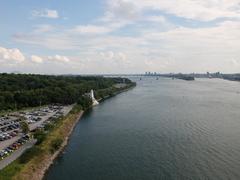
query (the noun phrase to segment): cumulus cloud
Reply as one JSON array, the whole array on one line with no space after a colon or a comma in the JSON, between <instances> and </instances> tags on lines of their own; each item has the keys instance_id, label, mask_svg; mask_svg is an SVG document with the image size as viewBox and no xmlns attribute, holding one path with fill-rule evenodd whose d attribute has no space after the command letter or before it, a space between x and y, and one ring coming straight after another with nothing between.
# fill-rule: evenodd
<instances>
[{"instance_id":1,"label":"cumulus cloud","mask_svg":"<svg viewBox=\"0 0 240 180\"><path fill-rule=\"evenodd\" d=\"M76 69L76 67L82 67L80 63L75 62L71 62L69 58L65 56L56 55L52 56L47 56L49 57L38 55L28 55L24 56L24 54L18 49L11 49L3 47L0 47L0 71L3 72L13 72L18 71L16 72L33 73L51 73L55 74L64 73L66 69L70 71L71 70Z\"/></svg>"},{"instance_id":2,"label":"cumulus cloud","mask_svg":"<svg viewBox=\"0 0 240 180\"><path fill-rule=\"evenodd\" d=\"M0 47L0 59L7 60L12 60L16 62L21 62L25 60L25 57L22 52L18 49L9 49L2 47Z\"/></svg>"},{"instance_id":3,"label":"cumulus cloud","mask_svg":"<svg viewBox=\"0 0 240 180\"><path fill-rule=\"evenodd\" d=\"M32 55L30 59L31 59L32 62L37 63L42 63L43 61L44 60L40 57L35 55Z\"/></svg>"},{"instance_id":4,"label":"cumulus cloud","mask_svg":"<svg viewBox=\"0 0 240 180\"><path fill-rule=\"evenodd\" d=\"M47 9L43 9L41 10L36 10L32 11L32 16L35 17L52 18L53 19L59 18L59 14L58 14L57 10Z\"/></svg>"},{"instance_id":5,"label":"cumulus cloud","mask_svg":"<svg viewBox=\"0 0 240 180\"><path fill-rule=\"evenodd\" d=\"M48 60L54 61L57 62L59 62L67 63L71 60L69 58L65 56L56 55L54 56L48 56Z\"/></svg>"}]
</instances>

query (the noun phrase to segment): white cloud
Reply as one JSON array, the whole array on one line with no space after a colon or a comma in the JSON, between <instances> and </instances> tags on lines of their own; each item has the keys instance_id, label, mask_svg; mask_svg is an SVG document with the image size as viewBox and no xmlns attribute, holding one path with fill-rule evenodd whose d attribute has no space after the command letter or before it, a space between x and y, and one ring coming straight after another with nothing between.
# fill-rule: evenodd
<instances>
[{"instance_id":1,"label":"white cloud","mask_svg":"<svg viewBox=\"0 0 240 180\"><path fill-rule=\"evenodd\" d=\"M54 30L54 27L52 25L46 24L43 24L35 26L35 28L33 32L34 33L38 34L39 33L44 33L49 32Z\"/></svg>"},{"instance_id":2,"label":"white cloud","mask_svg":"<svg viewBox=\"0 0 240 180\"><path fill-rule=\"evenodd\" d=\"M216 26L212 27L204 28L197 28L193 29L191 28L181 27L171 30L167 32L157 32L157 31L145 34L144 37L145 40L153 43L147 48L158 50L158 56L160 57L163 55L171 58L172 59L176 59L176 63L173 71L186 71L190 72L193 71L197 72L214 71L224 71L231 72L238 71L237 69L238 67L231 63L229 63L229 59L240 56L240 42L239 40L240 34L239 30L240 26L240 22L228 21L227 22L221 23ZM156 60L157 54L153 54Z\"/></svg>"},{"instance_id":3,"label":"white cloud","mask_svg":"<svg viewBox=\"0 0 240 180\"><path fill-rule=\"evenodd\" d=\"M122 21L117 21L115 22L109 22L104 24L98 25L89 24L87 25L79 25L71 29L67 30L67 32L72 33L80 34L85 35L101 35L113 32L123 27L129 23ZM102 21L102 19L99 20Z\"/></svg>"},{"instance_id":4,"label":"white cloud","mask_svg":"<svg viewBox=\"0 0 240 180\"><path fill-rule=\"evenodd\" d=\"M147 22L148 21L155 22L159 23L157 22L162 23L166 23L166 20L164 16L150 16L146 17Z\"/></svg>"},{"instance_id":5,"label":"white cloud","mask_svg":"<svg viewBox=\"0 0 240 180\"><path fill-rule=\"evenodd\" d=\"M75 44L75 40L71 37L69 37L68 33L57 33L53 32L51 33L37 34L33 33L25 34L15 34L13 37L16 42L27 44L32 45L30 46L43 47L48 49L59 50L67 50L76 49Z\"/></svg>"},{"instance_id":6,"label":"white cloud","mask_svg":"<svg viewBox=\"0 0 240 180\"><path fill-rule=\"evenodd\" d=\"M107 9L105 15L105 20L111 20L112 18L120 20L118 19L121 19L134 20L140 17L140 12L132 1L118 0L112 0L107 2Z\"/></svg>"},{"instance_id":7,"label":"white cloud","mask_svg":"<svg viewBox=\"0 0 240 180\"><path fill-rule=\"evenodd\" d=\"M119 52L118 55L121 61L122 60L124 61L127 60L127 58L126 54L125 54L121 52Z\"/></svg>"},{"instance_id":8,"label":"white cloud","mask_svg":"<svg viewBox=\"0 0 240 180\"><path fill-rule=\"evenodd\" d=\"M34 55L31 56L31 61L35 63L43 63L43 59L41 57Z\"/></svg>"},{"instance_id":9,"label":"white cloud","mask_svg":"<svg viewBox=\"0 0 240 180\"><path fill-rule=\"evenodd\" d=\"M25 60L25 57L19 49L9 49L2 47L0 47L0 59L7 60L12 60L16 62L21 62Z\"/></svg>"},{"instance_id":10,"label":"white cloud","mask_svg":"<svg viewBox=\"0 0 240 180\"><path fill-rule=\"evenodd\" d=\"M73 29L71 31L76 33L83 34L102 34L107 33L112 31L112 29L108 27L101 26L91 25L80 25L78 26L77 26Z\"/></svg>"},{"instance_id":11,"label":"white cloud","mask_svg":"<svg viewBox=\"0 0 240 180\"><path fill-rule=\"evenodd\" d=\"M239 0L140 0L136 1L132 0L117 0L119 1L112 0L108 0L108 5L109 3L112 10L109 12L114 12L115 8L116 7L120 7L121 11L119 12L125 12L126 15L128 11L131 14L137 14L132 12L146 11L157 10L162 11L166 13L173 14L177 16L182 17L189 19L192 19L206 21L210 21L219 18L240 18L240 7ZM124 13L118 13L116 14L125 17ZM123 5L120 4L125 4Z\"/></svg>"},{"instance_id":12,"label":"white cloud","mask_svg":"<svg viewBox=\"0 0 240 180\"><path fill-rule=\"evenodd\" d=\"M114 56L114 52L110 51L106 52L101 52L100 55L105 59L113 60L111 59L113 59L115 55Z\"/></svg>"},{"instance_id":13,"label":"white cloud","mask_svg":"<svg viewBox=\"0 0 240 180\"><path fill-rule=\"evenodd\" d=\"M34 73L57 74L62 73L66 73L66 70L70 71L74 69L76 69L76 67L81 67L83 66L79 63L75 62L71 62L69 58L65 56L56 55L47 57L35 55L24 56L22 52L18 49L9 49L2 47L0 47L0 72L13 72Z\"/></svg>"},{"instance_id":14,"label":"white cloud","mask_svg":"<svg viewBox=\"0 0 240 180\"><path fill-rule=\"evenodd\" d=\"M231 59L230 63L231 62L233 66L240 67L240 61L236 59L232 58L234 59Z\"/></svg>"},{"instance_id":15,"label":"white cloud","mask_svg":"<svg viewBox=\"0 0 240 180\"><path fill-rule=\"evenodd\" d=\"M45 9L41 9L43 10L36 10L32 11L32 16L35 17L39 17L50 18L54 19L59 18L59 14L58 14L57 10Z\"/></svg>"},{"instance_id":16,"label":"white cloud","mask_svg":"<svg viewBox=\"0 0 240 180\"><path fill-rule=\"evenodd\" d=\"M56 55L54 56L48 56L48 60L54 61L57 62L59 62L67 63L71 60L69 58L65 56Z\"/></svg>"}]
</instances>

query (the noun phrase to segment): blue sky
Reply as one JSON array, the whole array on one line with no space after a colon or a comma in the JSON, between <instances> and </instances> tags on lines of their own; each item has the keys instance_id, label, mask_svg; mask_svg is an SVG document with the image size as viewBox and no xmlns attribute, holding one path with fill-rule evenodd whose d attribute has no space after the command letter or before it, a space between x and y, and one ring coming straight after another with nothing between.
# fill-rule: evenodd
<instances>
[{"instance_id":1,"label":"blue sky","mask_svg":"<svg viewBox=\"0 0 240 180\"><path fill-rule=\"evenodd\" d=\"M43 0L39 1L25 0L10 0L1 2L0 11L0 72L12 72L16 71L28 73L60 74L107 73L141 73L146 71L167 72L195 72L218 71L230 73L239 72L240 68L240 5L238 0L142 0L135 1L131 0L77 0Z\"/></svg>"}]
</instances>

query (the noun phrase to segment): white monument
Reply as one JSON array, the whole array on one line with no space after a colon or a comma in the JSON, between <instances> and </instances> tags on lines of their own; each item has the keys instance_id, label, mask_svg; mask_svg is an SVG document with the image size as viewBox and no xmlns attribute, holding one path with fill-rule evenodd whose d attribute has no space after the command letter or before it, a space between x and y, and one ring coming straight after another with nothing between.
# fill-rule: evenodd
<instances>
[{"instance_id":1,"label":"white monument","mask_svg":"<svg viewBox=\"0 0 240 180\"><path fill-rule=\"evenodd\" d=\"M93 106L95 106L99 104L99 102L95 99L94 95L94 91L92 89L90 93L90 99L91 97Z\"/></svg>"}]
</instances>

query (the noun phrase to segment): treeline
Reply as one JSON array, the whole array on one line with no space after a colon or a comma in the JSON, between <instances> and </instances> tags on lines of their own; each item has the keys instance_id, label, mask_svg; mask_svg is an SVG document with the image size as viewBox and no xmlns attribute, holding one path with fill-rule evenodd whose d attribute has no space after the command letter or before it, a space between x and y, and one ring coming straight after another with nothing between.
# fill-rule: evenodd
<instances>
[{"instance_id":1,"label":"treeline","mask_svg":"<svg viewBox=\"0 0 240 180\"><path fill-rule=\"evenodd\" d=\"M0 111L5 110L11 110L20 109L26 107L31 107L43 105L56 103L65 104L70 104L83 101L86 103L86 99L82 99L82 95L92 89L96 90L107 89L111 88L114 84L123 82L131 84L131 81L127 79L117 78L111 78L83 76L56 76L42 75L20 74L0 74Z\"/></svg>"},{"instance_id":2,"label":"treeline","mask_svg":"<svg viewBox=\"0 0 240 180\"><path fill-rule=\"evenodd\" d=\"M99 89L95 91L95 97L98 99L102 99L113 96L126 89L131 87L136 86L136 83L132 82L128 82L125 87L115 88L117 87L112 86L108 88L104 89Z\"/></svg>"}]
</instances>

